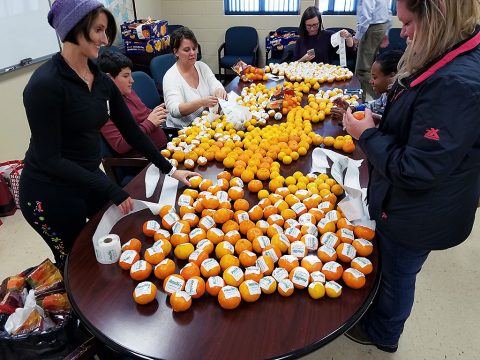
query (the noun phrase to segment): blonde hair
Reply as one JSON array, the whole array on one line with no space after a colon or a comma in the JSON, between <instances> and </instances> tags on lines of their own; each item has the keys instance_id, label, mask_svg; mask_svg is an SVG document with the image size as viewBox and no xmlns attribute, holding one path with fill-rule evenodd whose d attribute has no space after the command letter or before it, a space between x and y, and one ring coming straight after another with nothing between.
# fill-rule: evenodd
<instances>
[{"instance_id":1,"label":"blonde hair","mask_svg":"<svg viewBox=\"0 0 480 360\"><path fill-rule=\"evenodd\" d=\"M471 35L480 19L480 0L397 0L397 2L403 2L408 10L414 14L416 26L414 35L412 41L408 43L407 49L399 64L399 70L396 76L400 81L414 73L434 59L442 54L459 42Z\"/></svg>"}]
</instances>

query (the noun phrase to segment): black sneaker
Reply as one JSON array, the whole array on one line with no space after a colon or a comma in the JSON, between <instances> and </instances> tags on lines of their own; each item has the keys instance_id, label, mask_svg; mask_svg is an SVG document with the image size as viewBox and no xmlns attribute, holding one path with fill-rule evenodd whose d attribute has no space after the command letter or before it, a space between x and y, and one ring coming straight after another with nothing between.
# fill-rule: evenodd
<instances>
[{"instance_id":1,"label":"black sneaker","mask_svg":"<svg viewBox=\"0 0 480 360\"><path fill-rule=\"evenodd\" d=\"M358 322L354 326L345 333L346 337L355 342L364 345L371 345L376 346L380 350L387 352L392 353L396 352L398 348L398 344L396 345L385 345L374 343L368 336L365 332L361 323L362 322Z\"/></svg>"}]
</instances>

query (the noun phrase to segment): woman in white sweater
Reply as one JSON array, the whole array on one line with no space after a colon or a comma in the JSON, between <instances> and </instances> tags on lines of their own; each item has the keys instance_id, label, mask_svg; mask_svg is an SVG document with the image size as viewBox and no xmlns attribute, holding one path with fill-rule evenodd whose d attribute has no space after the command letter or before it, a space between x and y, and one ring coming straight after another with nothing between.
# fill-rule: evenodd
<instances>
[{"instance_id":1,"label":"woman in white sweater","mask_svg":"<svg viewBox=\"0 0 480 360\"><path fill-rule=\"evenodd\" d=\"M198 43L192 31L185 26L173 32L171 39L171 46L177 60L175 64L168 70L163 79L163 89L166 107L169 113L167 119L167 126L182 127L190 125L195 118L199 116L204 109L215 106L218 102L218 98L226 99L227 95L225 89L215 76L207 64L196 60L197 56Z\"/></svg>"}]
</instances>

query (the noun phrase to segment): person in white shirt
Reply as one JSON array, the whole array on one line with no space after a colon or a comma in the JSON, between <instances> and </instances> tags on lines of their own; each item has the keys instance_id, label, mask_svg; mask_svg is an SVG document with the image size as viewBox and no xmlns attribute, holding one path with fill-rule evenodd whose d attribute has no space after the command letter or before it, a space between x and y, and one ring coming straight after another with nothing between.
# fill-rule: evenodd
<instances>
[{"instance_id":1,"label":"person in white shirt","mask_svg":"<svg viewBox=\"0 0 480 360\"><path fill-rule=\"evenodd\" d=\"M182 127L190 125L195 118L201 115L203 110L214 106L218 103L218 98L227 99L227 94L223 86L217 79L207 64L197 60L197 55L198 43L192 31L185 26L173 32L171 38L171 44L173 52L176 57L177 61L166 73L163 80L163 88L166 107L168 111L167 126L176 127Z\"/></svg>"},{"instance_id":2,"label":"person in white shirt","mask_svg":"<svg viewBox=\"0 0 480 360\"><path fill-rule=\"evenodd\" d=\"M378 51L379 47L387 47L389 42L388 37L388 32L391 27L391 13L388 0L358 0L357 9L357 30L353 40L358 46L355 75L359 78L363 91L364 101L367 93L375 99L376 95L370 84L370 70Z\"/></svg>"}]
</instances>

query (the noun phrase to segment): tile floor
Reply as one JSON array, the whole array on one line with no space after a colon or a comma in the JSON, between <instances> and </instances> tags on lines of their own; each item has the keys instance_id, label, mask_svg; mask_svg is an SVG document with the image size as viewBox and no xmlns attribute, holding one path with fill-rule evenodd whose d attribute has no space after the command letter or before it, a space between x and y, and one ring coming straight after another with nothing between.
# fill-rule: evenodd
<instances>
[{"instance_id":1,"label":"tile floor","mask_svg":"<svg viewBox=\"0 0 480 360\"><path fill-rule=\"evenodd\" d=\"M480 211L477 215L475 226L469 239L461 245L447 251L433 252L418 277L415 305L411 316L406 325L398 351L394 354L388 354L380 351L373 347L358 345L341 336L326 346L304 357L309 360L325 359L340 360L344 359L361 360L379 360L383 359L402 360L426 360L449 359L474 360L480 358L480 331L477 324L480 320L480 269L478 262L480 251ZM18 210L14 216L0 219L5 223L0 228L0 280L27 267L35 265L51 255L50 251L40 238L26 223L21 214Z\"/></svg>"}]
</instances>

